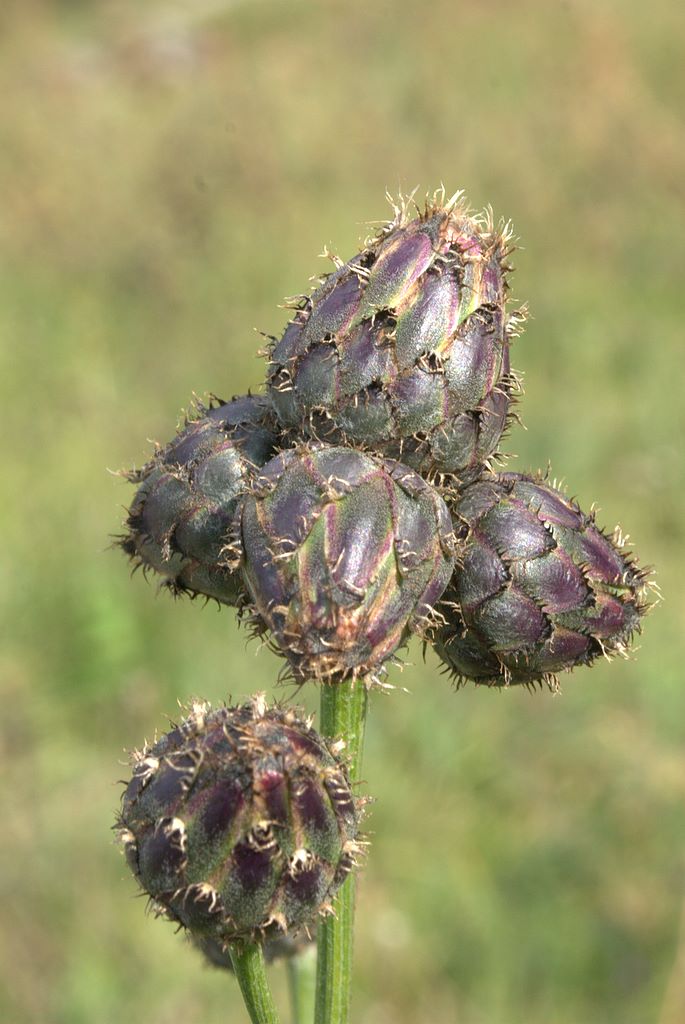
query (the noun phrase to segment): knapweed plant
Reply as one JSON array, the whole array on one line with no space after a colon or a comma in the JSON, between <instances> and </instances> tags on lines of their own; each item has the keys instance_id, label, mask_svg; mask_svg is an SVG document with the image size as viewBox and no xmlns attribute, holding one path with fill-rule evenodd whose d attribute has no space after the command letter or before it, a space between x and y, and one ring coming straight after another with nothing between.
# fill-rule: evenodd
<instances>
[{"instance_id":1,"label":"knapweed plant","mask_svg":"<svg viewBox=\"0 0 685 1024\"><path fill-rule=\"evenodd\" d=\"M542 475L503 472L500 446L521 390L510 364L510 347L526 317L507 305L512 237L509 226L469 211L460 192L449 200L441 190L421 210L400 199L392 220L347 263L337 259L312 292L291 300L292 317L280 338L271 339L263 391L199 408L178 435L128 478L137 486L120 545L136 564L157 574L173 594L202 595L233 607L282 659L281 677L320 688L319 733L293 706L268 704L260 693L243 705L212 708L198 700L165 736L135 754L116 826L129 866L156 910L181 926L212 963L233 969L253 1023L273 1024L277 1019L264 964L279 955L289 956L295 1024L312 1017L306 989L314 936L318 950L313 1012L315 1024L345 1024L349 1017L355 874L364 847L364 799L358 789L368 691L389 686L388 670L413 634L432 646L457 684L557 686L557 674L628 649L648 604L649 578L625 549L620 531L610 535Z\"/></svg>"}]
</instances>

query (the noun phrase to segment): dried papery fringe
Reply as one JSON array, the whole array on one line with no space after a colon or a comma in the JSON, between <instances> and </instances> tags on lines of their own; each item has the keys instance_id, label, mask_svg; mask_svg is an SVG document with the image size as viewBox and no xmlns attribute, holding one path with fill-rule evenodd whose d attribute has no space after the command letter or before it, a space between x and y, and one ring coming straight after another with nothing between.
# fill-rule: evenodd
<instances>
[{"instance_id":1,"label":"dried papery fringe","mask_svg":"<svg viewBox=\"0 0 685 1024\"><path fill-rule=\"evenodd\" d=\"M318 685L336 685L340 683L361 680L367 690L388 692L397 688L388 682L387 678L390 667L402 671L405 665L400 650L396 651L381 665L371 671L358 666L341 672L334 664L330 664L328 672L319 659L310 663L297 643L298 637L294 634L290 639L290 652L301 657L300 665L297 669L288 661L282 662L276 681L276 687L294 686L297 692L307 683ZM247 602L237 622L248 631L248 642L257 641L261 647L278 656L283 657L283 648L270 631L270 627L257 607ZM429 627L417 626L416 635L420 636L429 631ZM434 627L432 618L430 628L438 628L440 619L436 618Z\"/></svg>"},{"instance_id":2,"label":"dried papery fringe","mask_svg":"<svg viewBox=\"0 0 685 1024\"><path fill-rule=\"evenodd\" d=\"M433 192L425 194L423 208L415 200L418 186L407 195L399 191L396 198L386 190L386 199L394 213L391 219L381 223L380 228L363 240L362 249L369 249L395 231L404 228L415 218L425 222L438 213L448 213L454 221L471 222L482 237L490 243L489 253L498 249L504 262L518 247L518 238L515 233L511 219L501 218L496 221L490 204L477 212L470 206L464 189L460 189L448 196L444 184ZM502 267L509 272L511 267Z\"/></svg>"}]
</instances>

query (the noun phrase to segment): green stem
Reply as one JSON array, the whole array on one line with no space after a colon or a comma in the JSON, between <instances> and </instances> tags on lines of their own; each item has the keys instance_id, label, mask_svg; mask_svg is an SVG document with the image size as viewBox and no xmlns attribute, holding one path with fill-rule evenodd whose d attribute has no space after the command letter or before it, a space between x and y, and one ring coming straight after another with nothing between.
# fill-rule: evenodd
<instances>
[{"instance_id":1,"label":"green stem","mask_svg":"<svg viewBox=\"0 0 685 1024\"><path fill-rule=\"evenodd\" d=\"M333 903L334 916L328 917L318 925L318 954L315 1017L315 1024L347 1024L349 1017L352 968L355 891L355 876L353 871L342 885ZM320 730L325 737L341 738L345 741L350 781L353 785L359 781L367 704L367 692L364 679L321 686Z\"/></svg>"},{"instance_id":2,"label":"green stem","mask_svg":"<svg viewBox=\"0 0 685 1024\"><path fill-rule=\"evenodd\" d=\"M252 1024L279 1024L278 1017L267 981L262 947L261 943L235 942L230 945L231 960Z\"/></svg>"},{"instance_id":3,"label":"green stem","mask_svg":"<svg viewBox=\"0 0 685 1024\"><path fill-rule=\"evenodd\" d=\"M291 1006L291 1024L310 1024L313 1018L315 997L316 965L316 949L312 944L299 953L287 959L287 970L289 983Z\"/></svg>"}]
</instances>

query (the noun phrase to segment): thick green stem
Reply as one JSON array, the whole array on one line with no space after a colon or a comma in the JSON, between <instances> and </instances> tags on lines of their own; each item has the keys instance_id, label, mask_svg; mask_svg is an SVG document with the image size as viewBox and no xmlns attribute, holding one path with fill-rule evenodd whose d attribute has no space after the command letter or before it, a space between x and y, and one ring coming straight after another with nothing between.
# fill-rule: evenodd
<instances>
[{"instance_id":1,"label":"thick green stem","mask_svg":"<svg viewBox=\"0 0 685 1024\"><path fill-rule=\"evenodd\" d=\"M267 981L262 947L261 943L235 942L230 945L231 960L252 1024L279 1024L279 1020Z\"/></svg>"},{"instance_id":2,"label":"thick green stem","mask_svg":"<svg viewBox=\"0 0 685 1024\"><path fill-rule=\"evenodd\" d=\"M311 1024L313 1019L315 1000L316 972L316 949L313 945L306 948L301 952L287 959L287 970L289 983L291 1006L291 1024Z\"/></svg>"},{"instance_id":3,"label":"thick green stem","mask_svg":"<svg viewBox=\"0 0 685 1024\"><path fill-rule=\"evenodd\" d=\"M329 916L318 925L318 949L315 1024L347 1024L349 1017L352 965L355 892L355 874L351 873L340 889L333 903L334 916ZM346 744L350 781L353 785L359 781L367 704L367 692L364 679L321 686L320 730L325 737L342 738Z\"/></svg>"}]
</instances>

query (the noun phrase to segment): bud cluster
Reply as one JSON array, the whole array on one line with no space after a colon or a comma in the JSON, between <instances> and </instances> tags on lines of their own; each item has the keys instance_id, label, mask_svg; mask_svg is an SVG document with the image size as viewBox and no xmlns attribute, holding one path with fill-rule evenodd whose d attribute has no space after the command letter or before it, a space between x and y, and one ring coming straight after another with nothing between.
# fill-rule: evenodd
<instances>
[{"instance_id":1,"label":"bud cluster","mask_svg":"<svg viewBox=\"0 0 685 1024\"><path fill-rule=\"evenodd\" d=\"M137 485L121 545L135 564L158 574L171 592L210 597L237 610L284 660L287 674L299 684L314 678L330 690L354 678L381 685L388 666L413 634L422 635L454 679L497 687L545 681L554 688L557 673L591 663L599 655L626 654L646 608L650 580L626 549L620 532L607 536L579 506L541 476L502 472L500 447L519 389L509 352L525 314L508 309L509 258L513 249L510 226L468 211L461 195L438 193L414 213L403 199L392 220L349 261L334 259L335 269L292 305L293 315L279 339L271 339L263 392L204 408L130 480ZM120 814L119 831L133 874L159 910L185 927L210 960L224 964L230 943L311 932L360 854L360 800L353 795L340 748L325 741L291 709L268 707L259 696L246 705L215 709L198 704L181 724L136 756Z\"/></svg>"},{"instance_id":2,"label":"bud cluster","mask_svg":"<svg viewBox=\"0 0 685 1024\"><path fill-rule=\"evenodd\" d=\"M412 217L406 200L395 207L395 216L351 261L334 260L335 271L319 279L313 292L294 301L294 314L280 338L271 340L264 395L237 399L204 411L132 478L140 485L132 505L122 546L138 563L161 574L172 591L206 595L247 612L255 634L266 637L296 682L311 678L330 683L359 676L376 683L413 633L423 634L456 678L497 685L553 679L556 672L591 662L598 653L624 652L646 606L646 576L578 508L540 479L496 472L500 445L519 386L510 366L510 346L524 319L523 311L507 309L512 234L509 224L494 225L490 214L472 215L459 193L448 200L441 191ZM521 547L522 534L542 532L538 546ZM551 506L564 510L560 523L544 517Z\"/></svg>"}]
</instances>

